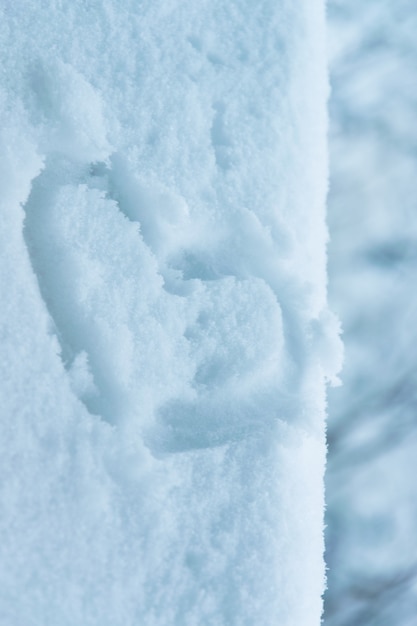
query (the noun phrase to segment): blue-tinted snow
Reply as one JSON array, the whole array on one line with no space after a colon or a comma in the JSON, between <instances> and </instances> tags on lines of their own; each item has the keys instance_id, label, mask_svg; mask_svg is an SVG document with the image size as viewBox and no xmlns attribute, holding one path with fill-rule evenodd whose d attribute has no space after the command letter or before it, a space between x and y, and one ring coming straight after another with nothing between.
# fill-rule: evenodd
<instances>
[{"instance_id":1,"label":"blue-tinted snow","mask_svg":"<svg viewBox=\"0 0 417 626\"><path fill-rule=\"evenodd\" d=\"M330 250L330 295L343 321L346 344L346 360L343 377L344 386L330 394L329 453L327 493L327 547L328 581L326 626L390 624L408 626L416 622L417 554L417 494L414 470L417 454L416 408L417 368L414 336L417 328L416 265L417 235L416 204L417 160L416 106L417 94L417 4L408 0L394 2L333 0L329 4L330 45L332 77L331 126L332 166L329 205L330 230L333 235Z\"/></svg>"},{"instance_id":2,"label":"blue-tinted snow","mask_svg":"<svg viewBox=\"0 0 417 626\"><path fill-rule=\"evenodd\" d=\"M122 626L319 624L323 586L322 533L325 379L332 379L338 366L337 326L326 308L324 200L326 189L325 109L326 87L322 2L248 2L184 1L13 2L4 2L0 22L2 58L1 269L2 484L0 618L10 626L40 624Z\"/></svg>"}]
</instances>

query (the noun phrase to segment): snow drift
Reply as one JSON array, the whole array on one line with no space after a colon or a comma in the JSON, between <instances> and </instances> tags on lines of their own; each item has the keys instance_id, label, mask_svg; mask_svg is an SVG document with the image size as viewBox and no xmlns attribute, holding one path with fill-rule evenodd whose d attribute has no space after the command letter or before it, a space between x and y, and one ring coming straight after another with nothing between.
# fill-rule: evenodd
<instances>
[{"instance_id":1,"label":"snow drift","mask_svg":"<svg viewBox=\"0 0 417 626\"><path fill-rule=\"evenodd\" d=\"M333 379L338 366L337 324L326 308L325 202L326 184L326 83L322 2L249 1L50 1L42 2L4 2L0 22L3 63L1 82L1 332L2 482L0 615L4 624L121 625L319 625L324 574L322 547L325 381Z\"/></svg>"}]
</instances>

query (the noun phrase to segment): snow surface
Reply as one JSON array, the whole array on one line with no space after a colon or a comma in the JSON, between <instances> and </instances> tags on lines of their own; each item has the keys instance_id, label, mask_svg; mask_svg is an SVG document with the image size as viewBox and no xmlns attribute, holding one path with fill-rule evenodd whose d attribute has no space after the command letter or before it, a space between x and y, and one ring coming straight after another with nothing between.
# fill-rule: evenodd
<instances>
[{"instance_id":1,"label":"snow surface","mask_svg":"<svg viewBox=\"0 0 417 626\"><path fill-rule=\"evenodd\" d=\"M88 626L319 625L324 575L322 553L325 380L334 380L340 358L336 322L326 307L326 233L324 210L326 187L326 84L323 2L316 2L187 0L3 1L1 9L1 243L1 466L0 623L12 626Z\"/></svg>"},{"instance_id":2,"label":"snow surface","mask_svg":"<svg viewBox=\"0 0 417 626\"><path fill-rule=\"evenodd\" d=\"M417 99L417 4L410 0L392 2L331 0L329 4L330 63L332 82L330 147L332 153L329 204L329 220L332 237L329 249L330 299L343 321L346 356L342 387L331 391L329 398L329 452L327 478L327 540L328 588L324 623L328 626L414 626L417 622L417 483L415 478L417 453L417 354L415 348L417 337L416 251L417 247L417 134L416 121Z\"/></svg>"}]
</instances>

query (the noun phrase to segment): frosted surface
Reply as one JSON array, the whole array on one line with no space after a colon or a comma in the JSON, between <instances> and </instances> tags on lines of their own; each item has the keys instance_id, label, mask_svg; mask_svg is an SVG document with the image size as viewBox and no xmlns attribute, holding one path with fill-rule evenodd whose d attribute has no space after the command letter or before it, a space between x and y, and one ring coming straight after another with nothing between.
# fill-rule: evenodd
<instances>
[{"instance_id":1,"label":"frosted surface","mask_svg":"<svg viewBox=\"0 0 417 626\"><path fill-rule=\"evenodd\" d=\"M326 193L325 100L327 95L322 2L178 0L36 2L4 0L0 14L1 76L1 242L1 469L0 620L10 626L90 626L319 625L324 575L322 547L325 380L333 380L338 364L337 325L326 307L324 198Z\"/></svg>"}]
</instances>

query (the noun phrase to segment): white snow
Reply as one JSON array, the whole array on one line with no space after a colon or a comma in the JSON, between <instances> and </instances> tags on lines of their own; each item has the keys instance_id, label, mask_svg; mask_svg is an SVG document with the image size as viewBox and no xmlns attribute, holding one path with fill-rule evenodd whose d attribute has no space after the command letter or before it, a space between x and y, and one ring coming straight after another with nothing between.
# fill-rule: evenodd
<instances>
[{"instance_id":1,"label":"white snow","mask_svg":"<svg viewBox=\"0 0 417 626\"><path fill-rule=\"evenodd\" d=\"M324 575L322 552L325 381L334 379L340 360L337 325L326 307L326 233L324 209L326 189L326 79L322 0L300 2L191 0L18 1L5 0L0 14L1 83L1 243L1 471L0 618L5 625L130 626L319 625Z\"/></svg>"}]
</instances>

